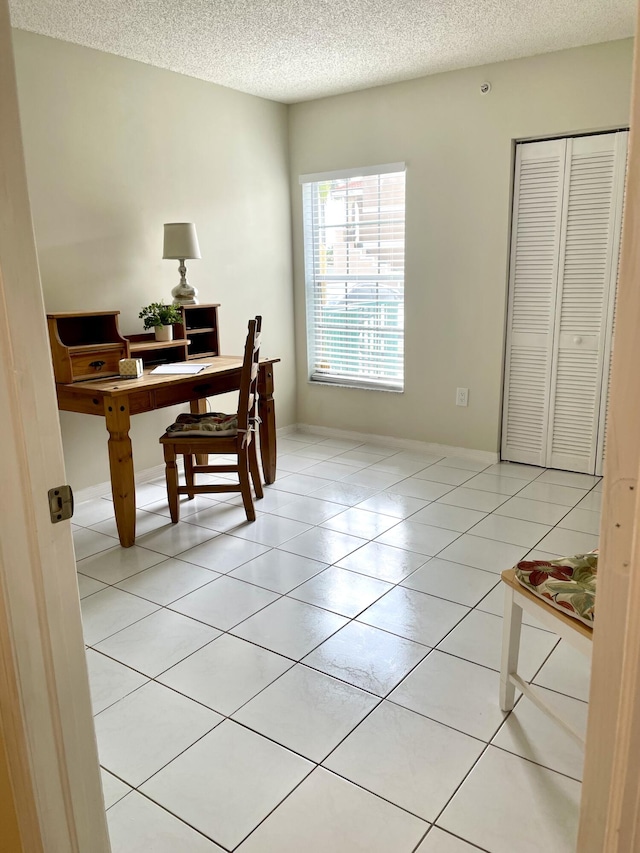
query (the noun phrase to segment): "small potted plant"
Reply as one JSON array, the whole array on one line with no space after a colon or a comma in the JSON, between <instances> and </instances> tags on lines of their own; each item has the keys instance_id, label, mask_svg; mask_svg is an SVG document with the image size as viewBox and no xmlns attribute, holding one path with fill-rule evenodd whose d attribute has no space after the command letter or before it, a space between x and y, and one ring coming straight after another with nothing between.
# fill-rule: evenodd
<instances>
[{"instance_id":1,"label":"small potted plant","mask_svg":"<svg viewBox=\"0 0 640 853\"><path fill-rule=\"evenodd\" d=\"M143 319L145 331L154 328L155 336L157 341L169 341L173 339L173 324L181 322L182 317L180 312L176 306L172 305L156 302L142 308L138 318Z\"/></svg>"}]
</instances>

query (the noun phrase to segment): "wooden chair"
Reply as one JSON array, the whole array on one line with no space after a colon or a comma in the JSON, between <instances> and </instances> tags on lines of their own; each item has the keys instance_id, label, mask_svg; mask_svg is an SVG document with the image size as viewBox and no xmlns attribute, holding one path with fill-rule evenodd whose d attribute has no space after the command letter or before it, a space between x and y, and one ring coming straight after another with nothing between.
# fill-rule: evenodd
<instances>
[{"instance_id":1,"label":"wooden chair","mask_svg":"<svg viewBox=\"0 0 640 853\"><path fill-rule=\"evenodd\" d=\"M516 579L514 569L503 571L501 576L505 590L505 603L503 629L502 657L500 679L500 705L503 711L509 711L513 709L515 701L515 689L519 690L541 710L552 718L579 743L584 745L584 738L549 705L545 702L538 690L523 679L517 672L523 610L534 617L553 633L557 634L590 659L592 648L593 629L576 619L564 614L522 586Z\"/></svg>"},{"instance_id":2,"label":"wooden chair","mask_svg":"<svg viewBox=\"0 0 640 853\"><path fill-rule=\"evenodd\" d=\"M232 492L241 492L248 521L255 521L255 511L251 491L251 478L258 500L263 497L256 447L256 431L259 420L257 416L257 383L260 343L261 315L249 321L242 369L237 417L237 429L233 435L219 435L209 432L182 435L169 429L160 439L164 452L168 498L172 523L179 522L179 495L187 494L190 500L197 494ZM239 483L195 485L195 475L202 473L230 473L238 473ZM197 464L198 460L211 454L236 455L237 464ZM184 457L184 465L186 485L180 486L176 458L180 455Z\"/></svg>"}]
</instances>

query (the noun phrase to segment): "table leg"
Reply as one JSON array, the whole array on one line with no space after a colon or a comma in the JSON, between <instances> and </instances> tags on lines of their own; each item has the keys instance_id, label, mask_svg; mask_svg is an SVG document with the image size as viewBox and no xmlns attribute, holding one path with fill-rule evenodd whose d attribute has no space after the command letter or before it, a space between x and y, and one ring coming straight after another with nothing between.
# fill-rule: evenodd
<instances>
[{"instance_id":1,"label":"table leg","mask_svg":"<svg viewBox=\"0 0 640 853\"><path fill-rule=\"evenodd\" d=\"M261 422L259 430L263 473L265 482L270 484L276 481L276 461L277 457L276 438L275 406L273 398L274 382L272 364L260 365L257 387L259 398L258 411Z\"/></svg>"},{"instance_id":2,"label":"table leg","mask_svg":"<svg viewBox=\"0 0 640 853\"><path fill-rule=\"evenodd\" d=\"M196 400L192 400L190 403L190 410L192 414L205 414L207 411L207 403L206 398L201 398ZM195 457L197 465L208 465L208 454L196 454Z\"/></svg>"},{"instance_id":3,"label":"table leg","mask_svg":"<svg viewBox=\"0 0 640 853\"><path fill-rule=\"evenodd\" d=\"M112 491L116 522L120 543L124 547L131 547L135 541L136 512L135 503L135 483L131 441L129 436L130 418L128 399L122 398L105 401L105 410L106 426L109 433L108 448Z\"/></svg>"}]
</instances>

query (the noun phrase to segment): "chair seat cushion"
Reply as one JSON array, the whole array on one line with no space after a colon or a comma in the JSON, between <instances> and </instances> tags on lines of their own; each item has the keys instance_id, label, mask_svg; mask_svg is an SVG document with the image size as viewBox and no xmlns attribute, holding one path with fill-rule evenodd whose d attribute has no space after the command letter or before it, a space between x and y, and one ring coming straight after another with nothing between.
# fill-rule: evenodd
<instances>
[{"instance_id":1,"label":"chair seat cushion","mask_svg":"<svg viewBox=\"0 0 640 853\"><path fill-rule=\"evenodd\" d=\"M549 561L521 561L515 568L515 577L522 586L565 614L578 620L592 628L594 619L598 555L597 551Z\"/></svg>"},{"instance_id":2,"label":"chair seat cushion","mask_svg":"<svg viewBox=\"0 0 640 853\"><path fill-rule=\"evenodd\" d=\"M174 423L167 427L166 431L167 435L174 435L178 438L189 436L206 438L225 437L231 437L237 435L238 429L238 423L237 414L209 413L199 414L180 414Z\"/></svg>"}]
</instances>

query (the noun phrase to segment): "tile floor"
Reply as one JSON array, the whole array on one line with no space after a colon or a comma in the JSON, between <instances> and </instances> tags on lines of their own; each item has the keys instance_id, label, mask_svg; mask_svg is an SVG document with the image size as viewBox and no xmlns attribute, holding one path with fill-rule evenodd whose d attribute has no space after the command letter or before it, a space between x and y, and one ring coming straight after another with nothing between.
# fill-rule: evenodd
<instances>
[{"instance_id":1,"label":"tile floor","mask_svg":"<svg viewBox=\"0 0 640 853\"><path fill-rule=\"evenodd\" d=\"M485 465L471 459L400 451L382 446L297 433L279 441L279 478L258 504L258 521L248 525L236 495L225 501L203 496L182 504L180 525L171 525L162 481L138 487L138 540L132 549L119 548L109 497L79 504L74 521L78 574L106 807L114 853L360 853L539 853L574 851L582 764L581 750L530 703L520 701L508 716L497 706L502 600L498 573L527 555L554 556L592 549L597 544L600 498L599 478L514 464ZM585 727L589 666L572 650L529 618L523 630L521 668L578 727Z\"/></svg>"}]
</instances>

